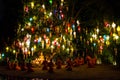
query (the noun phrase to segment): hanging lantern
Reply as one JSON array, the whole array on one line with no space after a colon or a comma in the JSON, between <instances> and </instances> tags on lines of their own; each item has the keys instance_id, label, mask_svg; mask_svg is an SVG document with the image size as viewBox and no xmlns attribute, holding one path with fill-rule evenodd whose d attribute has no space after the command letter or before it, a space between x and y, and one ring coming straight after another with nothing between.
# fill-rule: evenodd
<instances>
[{"instance_id":1,"label":"hanging lantern","mask_svg":"<svg viewBox=\"0 0 120 80\"><path fill-rule=\"evenodd\" d=\"M52 2L54 1L50 0L49 1L49 2L52 6Z\"/></svg>"},{"instance_id":2,"label":"hanging lantern","mask_svg":"<svg viewBox=\"0 0 120 80\"><path fill-rule=\"evenodd\" d=\"M112 26L114 29L116 26L116 25L113 21Z\"/></svg>"},{"instance_id":3,"label":"hanging lantern","mask_svg":"<svg viewBox=\"0 0 120 80\"><path fill-rule=\"evenodd\" d=\"M78 28L79 33L81 29L79 25Z\"/></svg>"},{"instance_id":4,"label":"hanging lantern","mask_svg":"<svg viewBox=\"0 0 120 80\"><path fill-rule=\"evenodd\" d=\"M2 55L0 53L0 59L2 59Z\"/></svg>"},{"instance_id":5,"label":"hanging lantern","mask_svg":"<svg viewBox=\"0 0 120 80\"><path fill-rule=\"evenodd\" d=\"M28 6L25 6L24 9L24 11L28 13L28 9L29 10Z\"/></svg>"},{"instance_id":6,"label":"hanging lantern","mask_svg":"<svg viewBox=\"0 0 120 80\"><path fill-rule=\"evenodd\" d=\"M44 49L44 40L42 40L42 49Z\"/></svg>"},{"instance_id":7,"label":"hanging lantern","mask_svg":"<svg viewBox=\"0 0 120 80\"><path fill-rule=\"evenodd\" d=\"M118 33L120 30L120 26L118 26L117 29Z\"/></svg>"},{"instance_id":8,"label":"hanging lantern","mask_svg":"<svg viewBox=\"0 0 120 80\"><path fill-rule=\"evenodd\" d=\"M117 29L118 34L120 37L120 26L118 26Z\"/></svg>"},{"instance_id":9,"label":"hanging lantern","mask_svg":"<svg viewBox=\"0 0 120 80\"><path fill-rule=\"evenodd\" d=\"M110 25L108 22L104 22L105 27L109 27Z\"/></svg>"},{"instance_id":10,"label":"hanging lantern","mask_svg":"<svg viewBox=\"0 0 120 80\"><path fill-rule=\"evenodd\" d=\"M31 2L31 8L34 8L34 2Z\"/></svg>"},{"instance_id":11,"label":"hanging lantern","mask_svg":"<svg viewBox=\"0 0 120 80\"><path fill-rule=\"evenodd\" d=\"M34 33L35 30L33 26L31 29L32 34L33 33Z\"/></svg>"},{"instance_id":12,"label":"hanging lantern","mask_svg":"<svg viewBox=\"0 0 120 80\"><path fill-rule=\"evenodd\" d=\"M51 47L51 53L53 53L54 46L52 44Z\"/></svg>"},{"instance_id":13,"label":"hanging lantern","mask_svg":"<svg viewBox=\"0 0 120 80\"><path fill-rule=\"evenodd\" d=\"M6 51L8 52L9 48L10 47L6 47Z\"/></svg>"},{"instance_id":14,"label":"hanging lantern","mask_svg":"<svg viewBox=\"0 0 120 80\"><path fill-rule=\"evenodd\" d=\"M74 38L76 38L76 32L73 32Z\"/></svg>"},{"instance_id":15,"label":"hanging lantern","mask_svg":"<svg viewBox=\"0 0 120 80\"><path fill-rule=\"evenodd\" d=\"M65 29L65 32L68 33L68 29Z\"/></svg>"},{"instance_id":16,"label":"hanging lantern","mask_svg":"<svg viewBox=\"0 0 120 80\"><path fill-rule=\"evenodd\" d=\"M67 27L70 27L70 23L69 24L68 22Z\"/></svg>"}]
</instances>

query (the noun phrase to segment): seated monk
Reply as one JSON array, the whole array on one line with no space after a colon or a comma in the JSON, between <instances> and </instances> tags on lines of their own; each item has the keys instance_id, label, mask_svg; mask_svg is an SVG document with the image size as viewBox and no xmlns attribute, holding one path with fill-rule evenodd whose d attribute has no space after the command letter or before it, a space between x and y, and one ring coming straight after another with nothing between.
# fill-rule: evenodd
<instances>
[{"instance_id":1,"label":"seated monk","mask_svg":"<svg viewBox=\"0 0 120 80\"><path fill-rule=\"evenodd\" d=\"M14 70L21 70L20 65L19 67L18 62L15 62L14 65Z\"/></svg>"},{"instance_id":2,"label":"seated monk","mask_svg":"<svg viewBox=\"0 0 120 80\"><path fill-rule=\"evenodd\" d=\"M48 70L48 63L46 59L45 58L42 64L43 65L42 70Z\"/></svg>"},{"instance_id":3,"label":"seated monk","mask_svg":"<svg viewBox=\"0 0 120 80\"><path fill-rule=\"evenodd\" d=\"M89 56L86 57L86 58L88 66L89 67L91 68L95 66L94 65L96 64L96 58L92 58Z\"/></svg>"},{"instance_id":4,"label":"seated monk","mask_svg":"<svg viewBox=\"0 0 120 80\"><path fill-rule=\"evenodd\" d=\"M26 71L28 69L25 62L23 61L21 64L21 69L22 71Z\"/></svg>"},{"instance_id":5,"label":"seated monk","mask_svg":"<svg viewBox=\"0 0 120 80\"><path fill-rule=\"evenodd\" d=\"M11 62L9 60L7 64L8 65L8 69L12 70L10 69L12 69Z\"/></svg>"},{"instance_id":6,"label":"seated monk","mask_svg":"<svg viewBox=\"0 0 120 80\"><path fill-rule=\"evenodd\" d=\"M20 66L17 64L15 70L21 70Z\"/></svg>"},{"instance_id":7,"label":"seated monk","mask_svg":"<svg viewBox=\"0 0 120 80\"><path fill-rule=\"evenodd\" d=\"M73 66L75 67L79 66L79 58L75 58L73 62Z\"/></svg>"},{"instance_id":8,"label":"seated monk","mask_svg":"<svg viewBox=\"0 0 120 80\"><path fill-rule=\"evenodd\" d=\"M92 62L95 66L97 59L96 58L92 58Z\"/></svg>"},{"instance_id":9,"label":"seated monk","mask_svg":"<svg viewBox=\"0 0 120 80\"><path fill-rule=\"evenodd\" d=\"M56 66L57 69L61 69L62 65L62 61L59 59L57 59L56 64L57 68Z\"/></svg>"},{"instance_id":10,"label":"seated monk","mask_svg":"<svg viewBox=\"0 0 120 80\"><path fill-rule=\"evenodd\" d=\"M32 67L32 63L31 65L30 60L28 64L27 62L27 71L30 72L34 72L34 71Z\"/></svg>"},{"instance_id":11,"label":"seated monk","mask_svg":"<svg viewBox=\"0 0 120 80\"><path fill-rule=\"evenodd\" d=\"M86 56L86 61L92 60L91 59L91 57L90 56Z\"/></svg>"},{"instance_id":12,"label":"seated monk","mask_svg":"<svg viewBox=\"0 0 120 80\"><path fill-rule=\"evenodd\" d=\"M67 61L66 71L67 70L68 71L72 71L72 67L73 65L71 60L70 57Z\"/></svg>"},{"instance_id":13,"label":"seated monk","mask_svg":"<svg viewBox=\"0 0 120 80\"><path fill-rule=\"evenodd\" d=\"M80 57L78 63L79 61L79 65L83 65L84 63L84 58Z\"/></svg>"},{"instance_id":14,"label":"seated monk","mask_svg":"<svg viewBox=\"0 0 120 80\"><path fill-rule=\"evenodd\" d=\"M53 73L54 72L53 69L54 63L53 65L52 58L48 64L48 68L49 66L48 71L49 73Z\"/></svg>"}]
</instances>

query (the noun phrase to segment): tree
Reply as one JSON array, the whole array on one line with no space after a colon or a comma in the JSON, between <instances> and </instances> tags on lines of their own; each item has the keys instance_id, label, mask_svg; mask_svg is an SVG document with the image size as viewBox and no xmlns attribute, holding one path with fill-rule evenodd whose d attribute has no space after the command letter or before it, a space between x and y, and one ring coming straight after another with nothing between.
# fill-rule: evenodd
<instances>
[{"instance_id":1,"label":"tree","mask_svg":"<svg viewBox=\"0 0 120 80\"><path fill-rule=\"evenodd\" d=\"M18 26L16 32L18 34L16 34L13 42L9 49L9 51L13 53L14 56L15 54L15 58L19 58L18 54L23 54L23 59L33 59L40 56L41 53L43 53L45 57L46 56L54 57L56 55L66 55L71 57L73 56L73 52L76 48L76 45L74 41L76 38L76 30L78 25L79 27L79 20L77 24L76 22L77 21L73 18L77 12L77 10L75 10L74 11L76 2L75 1L72 5L73 1L55 0L33 0L23 0L22 5L23 3L23 13L22 11L18 11L21 12L20 19L19 17L20 21L18 22ZM71 10L72 7L72 12Z\"/></svg>"}]
</instances>

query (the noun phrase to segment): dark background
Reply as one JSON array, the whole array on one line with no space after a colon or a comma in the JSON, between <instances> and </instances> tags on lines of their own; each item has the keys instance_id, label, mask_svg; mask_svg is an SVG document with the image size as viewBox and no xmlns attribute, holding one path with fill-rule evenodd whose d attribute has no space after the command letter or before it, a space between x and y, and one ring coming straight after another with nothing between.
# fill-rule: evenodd
<instances>
[{"instance_id":1,"label":"dark background","mask_svg":"<svg viewBox=\"0 0 120 80\"><path fill-rule=\"evenodd\" d=\"M0 0L0 48L2 48L5 44L10 43L12 43L12 41L10 40L14 39L15 35L16 35L16 31L14 30L16 30L18 26L18 22L23 19L22 18L21 16L23 13L22 14L23 9L23 5L22 1L24 0ZM79 14L80 16L78 17L82 17L84 21L88 20L89 22L89 19L93 18L97 18L99 13L99 16L100 18L105 15L106 16L110 18L117 19L117 20L120 19L120 1L116 0L75 0L72 2L76 1L75 7L74 8L78 10L81 8L81 12ZM69 0L67 1L71 1L73 0ZM72 4L71 7L72 9Z\"/></svg>"},{"instance_id":2,"label":"dark background","mask_svg":"<svg viewBox=\"0 0 120 80\"><path fill-rule=\"evenodd\" d=\"M10 39L13 39L16 33L15 34L15 30L18 24L17 24L20 18L21 12L20 12L22 9L22 1L20 0L0 0L0 48L1 48L6 44L11 42Z\"/></svg>"}]
</instances>

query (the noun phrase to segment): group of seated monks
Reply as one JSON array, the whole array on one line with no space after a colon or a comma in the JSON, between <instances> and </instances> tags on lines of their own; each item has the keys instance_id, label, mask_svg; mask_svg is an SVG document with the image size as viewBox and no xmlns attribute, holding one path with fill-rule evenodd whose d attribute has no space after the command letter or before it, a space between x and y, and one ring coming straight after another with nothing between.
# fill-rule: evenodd
<instances>
[{"instance_id":1,"label":"group of seated monks","mask_svg":"<svg viewBox=\"0 0 120 80\"><path fill-rule=\"evenodd\" d=\"M74 59L73 62L73 66L76 67L84 64L84 58L80 57L78 57Z\"/></svg>"},{"instance_id":2,"label":"group of seated monks","mask_svg":"<svg viewBox=\"0 0 120 80\"><path fill-rule=\"evenodd\" d=\"M96 58L93 58L89 56L85 56L87 57L85 59L81 57L76 57L75 59L71 60L71 58L67 58L65 62L67 63L65 64L66 66L65 65L66 70L71 71L73 66L74 67L75 67L85 64L85 60L86 60L88 67L94 67L96 63ZM18 62L12 62L8 61L8 68L10 69L19 70L31 72L35 71L33 70L31 62L26 63L23 61L19 66ZM52 59L48 62L45 58L42 64L43 66L42 65L42 70L48 70L48 72L53 72L53 70L54 64L56 67L56 69L61 69L63 64L64 64L64 60L63 62L60 58L58 58L55 63L55 64L52 62Z\"/></svg>"},{"instance_id":3,"label":"group of seated monks","mask_svg":"<svg viewBox=\"0 0 120 80\"><path fill-rule=\"evenodd\" d=\"M42 65L42 70L48 70L48 72L52 73L53 71L54 73L53 68L56 64L56 68L58 69L61 69L62 68L62 64L63 64L61 60L59 59L57 59L55 65L52 60L51 58L49 62L45 59L42 64L43 66Z\"/></svg>"},{"instance_id":4,"label":"group of seated monks","mask_svg":"<svg viewBox=\"0 0 120 80\"><path fill-rule=\"evenodd\" d=\"M32 67L32 65L29 61L28 63L23 62L19 65L20 64L16 61L12 62L8 61L7 66L8 64L7 68L10 70L19 70L17 71L21 70L24 71L33 72L34 71Z\"/></svg>"},{"instance_id":5,"label":"group of seated monks","mask_svg":"<svg viewBox=\"0 0 120 80\"><path fill-rule=\"evenodd\" d=\"M61 69L63 64L64 64L64 60L63 62L60 58L58 58L55 63L55 64L52 62L52 58L49 63L46 59L45 59L42 64L43 65L42 70L47 70L51 72L53 72L53 66L55 65L56 67L56 69ZM65 67L66 70L68 71L72 71L72 67L77 67L84 64L84 58L80 57L78 57L73 60L70 59L72 58L67 58L65 62L66 62Z\"/></svg>"}]
</instances>

